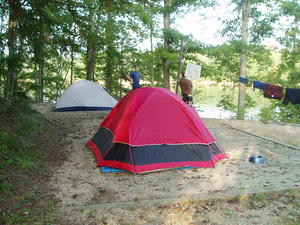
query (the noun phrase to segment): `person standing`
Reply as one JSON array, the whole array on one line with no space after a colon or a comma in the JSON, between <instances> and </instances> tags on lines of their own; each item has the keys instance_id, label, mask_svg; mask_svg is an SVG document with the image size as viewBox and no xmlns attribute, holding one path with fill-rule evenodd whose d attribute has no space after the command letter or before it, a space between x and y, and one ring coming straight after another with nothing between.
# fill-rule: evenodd
<instances>
[{"instance_id":1,"label":"person standing","mask_svg":"<svg viewBox=\"0 0 300 225\"><path fill-rule=\"evenodd\" d=\"M139 69L138 65L134 65L133 69L134 67L134 69L130 74L128 77L128 78L131 82L132 84L133 90L139 88L140 86L140 76Z\"/></svg>"},{"instance_id":2,"label":"person standing","mask_svg":"<svg viewBox=\"0 0 300 225\"><path fill-rule=\"evenodd\" d=\"M188 104L193 104L193 99L192 95L193 93L193 87L192 83L190 79L186 78L184 73L182 73L182 77L178 80L180 88L182 93L183 101Z\"/></svg>"}]
</instances>

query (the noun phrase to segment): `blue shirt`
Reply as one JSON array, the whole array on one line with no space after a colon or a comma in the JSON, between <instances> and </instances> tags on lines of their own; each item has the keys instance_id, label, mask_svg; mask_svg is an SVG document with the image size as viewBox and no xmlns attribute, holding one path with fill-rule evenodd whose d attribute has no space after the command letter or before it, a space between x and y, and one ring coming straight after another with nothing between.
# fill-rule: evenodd
<instances>
[{"instance_id":1,"label":"blue shirt","mask_svg":"<svg viewBox=\"0 0 300 225\"><path fill-rule=\"evenodd\" d=\"M139 88L140 87L139 83L140 77L140 75L138 71L134 71L130 73L130 77L132 78L133 82L133 89Z\"/></svg>"}]
</instances>

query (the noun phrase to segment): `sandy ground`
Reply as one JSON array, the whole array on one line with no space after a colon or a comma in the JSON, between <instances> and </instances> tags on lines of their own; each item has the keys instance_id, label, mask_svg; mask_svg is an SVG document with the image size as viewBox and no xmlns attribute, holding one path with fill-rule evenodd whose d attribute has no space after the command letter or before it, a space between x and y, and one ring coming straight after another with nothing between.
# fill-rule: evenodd
<instances>
[{"instance_id":1,"label":"sandy ground","mask_svg":"<svg viewBox=\"0 0 300 225\"><path fill-rule=\"evenodd\" d=\"M236 198L224 200L215 200L198 202L196 201L184 203L178 203L155 206L149 206L125 208L102 209L86 210L77 210L72 212L82 216L78 223L70 222L70 224L109 225L186 225L273 225L296 225L300 224L300 216L299 212L300 208L300 189L282 192L279 194L273 193L265 195L257 194L253 196L240 196ZM72 213L69 217L72 218Z\"/></svg>"},{"instance_id":2,"label":"sandy ground","mask_svg":"<svg viewBox=\"0 0 300 225\"><path fill-rule=\"evenodd\" d=\"M266 137L280 141L294 146L300 146L300 140L299 136L300 132L300 124L275 123L264 123L261 121L254 121L228 120L206 119L207 125L210 126L218 126L222 125L237 128L257 135Z\"/></svg>"},{"instance_id":3,"label":"sandy ground","mask_svg":"<svg viewBox=\"0 0 300 225\"><path fill-rule=\"evenodd\" d=\"M174 170L144 174L135 176L128 173L112 173L102 174L96 166L92 152L84 147L86 141L92 137L93 133L103 118L103 114L97 118L92 114L77 117L73 115L68 118L66 113L63 117L63 122L71 129L67 142L71 144L65 147L69 154L69 158L53 177L51 183L57 199L57 211L62 219L67 218L70 223L75 224L204 224L206 219L211 222L205 224L231 224L233 215L241 222L235 224L281 224L271 217L267 221L258 223L254 219L252 223L243 222L249 215L240 216L235 211L233 214L223 215L222 220L214 213L198 211L201 216L197 221L197 207L187 208L191 206L176 206L177 202L181 202L228 197L242 194L273 191L300 187L300 152L229 128L229 126L236 126L261 135L272 131L272 137L282 141L290 140L299 141L300 128L296 126L285 126L277 124L260 124L260 122L216 120L210 119L204 120L212 133L228 154L229 158L218 163L216 168L198 169ZM266 165L256 165L248 162L248 158L253 154L263 154L266 158ZM173 206L165 209L153 206L162 204L173 204ZM139 222L132 223L137 217ZM130 213L130 218L124 218ZM212 223L214 216L217 220ZM175 207L182 207L179 211Z\"/></svg>"}]
</instances>

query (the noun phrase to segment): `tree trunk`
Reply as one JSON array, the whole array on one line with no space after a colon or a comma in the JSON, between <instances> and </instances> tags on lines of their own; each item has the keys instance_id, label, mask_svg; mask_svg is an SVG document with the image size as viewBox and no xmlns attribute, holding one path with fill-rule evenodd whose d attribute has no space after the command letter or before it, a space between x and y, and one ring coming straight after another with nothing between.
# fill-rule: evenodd
<instances>
[{"instance_id":1,"label":"tree trunk","mask_svg":"<svg viewBox=\"0 0 300 225\"><path fill-rule=\"evenodd\" d=\"M7 61L7 67L8 65L6 82L5 93L5 97L6 99L10 99L14 97L15 96L16 88L15 84L16 74L16 69L17 65L16 58L16 47L17 31L16 29L17 25L17 21L15 17L15 12L13 3L14 2L10 3L10 8L8 26L8 47L9 55Z\"/></svg>"},{"instance_id":2,"label":"tree trunk","mask_svg":"<svg viewBox=\"0 0 300 225\"><path fill-rule=\"evenodd\" d=\"M1 66L0 71L0 83L1 81L0 86L1 84L0 89L1 91L0 96L2 96L2 98L5 94L5 85L6 81L5 72L4 73L5 69L5 67L4 52L2 47L0 50L0 68Z\"/></svg>"},{"instance_id":3,"label":"tree trunk","mask_svg":"<svg viewBox=\"0 0 300 225\"><path fill-rule=\"evenodd\" d=\"M110 54L113 49L109 47L108 46L106 57L105 75L105 80L106 88L108 92L111 92L112 88L112 77L114 68L113 61L114 59L112 55Z\"/></svg>"},{"instance_id":4,"label":"tree trunk","mask_svg":"<svg viewBox=\"0 0 300 225\"><path fill-rule=\"evenodd\" d=\"M152 54L153 51L153 28L151 24L150 33L150 50Z\"/></svg>"},{"instance_id":5,"label":"tree trunk","mask_svg":"<svg viewBox=\"0 0 300 225\"><path fill-rule=\"evenodd\" d=\"M89 80L93 81L94 79L94 72L95 64L96 50L94 42L88 39L87 42L87 53L86 70L86 79Z\"/></svg>"},{"instance_id":6,"label":"tree trunk","mask_svg":"<svg viewBox=\"0 0 300 225\"><path fill-rule=\"evenodd\" d=\"M71 68L70 81L71 85L73 83L74 75L74 50L75 38L76 30L74 25L73 29L74 35L72 37L71 53Z\"/></svg>"},{"instance_id":7,"label":"tree trunk","mask_svg":"<svg viewBox=\"0 0 300 225\"><path fill-rule=\"evenodd\" d=\"M35 75L36 73L35 80L36 85L35 100L37 102L43 102L43 78L44 66L42 62L39 62L35 64Z\"/></svg>"},{"instance_id":8,"label":"tree trunk","mask_svg":"<svg viewBox=\"0 0 300 225\"><path fill-rule=\"evenodd\" d=\"M73 47L71 47L71 65L70 80L71 85L73 83L73 79L74 67L74 54Z\"/></svg>"},{"instance_id":9,"label":"tree trunk","mask_svg":"<svg viewBox=\"0 0 300 225\"><path fill-rule=\"evenodd\" d=\"M5 72L4 73L5 69L4 48L4 41L5 40L1 39L0 46L1 46L0 53L0 79L1 85L0 89L1 91L0 95L3 96L5 95L5 85L6 81ZM0 28L0 32L2 35L3 31L4 15L2 13L1 19Z\"/></svg>"},{"instance_id":10,"label":"tree trunk","mask_svg":"<svg viewBox=\"0 0 300 225\"><path fill-rule=\"evenodd\" d=\"M121 60L119 62L119 74L120 72L119 81L119 97L121 100L122 94L122 79L123 81L122 77L126 76L125 75L123 67L123 64Z\"/></svg>"},{"instance_id":11,"label":"tree trunk","mask_svg":"<svg viewBox=\"0 0 300 225\"><path fill-rule=\"evenodd\" d=\"M248 0L243 0L242 3L242 19L241 34L243 45L241 52L240 59L240 77L242 77L246 78L247 76L247 47L249 32L248 34L249 17L251 6L251 2ZM239 82L238 108L237 115L237 119L244 120L245 114L245 84Z\"/></svg>"},{"instance_id":12,"label":"tree trunk","mask_svg":"<svg viewBox=\"0 0 300 225\"><path fill-rule=\"evenodd\" d=\"M164 27L164 48L167 53L169 50L169 38L166 33L166 32L170 27L170 12L171 0L164 0L164 13L163 17ZM164 86L165 88L170 89L170 77L169 62L168 58L164 58L163 61L163 68Z\"/></svg>"},{"instance_id":13,"label":"tree trunk","mask_svg":"<svg viewBox=\"0 0 300 225\"><path fill-rule=\"evenodd\" d=\"M38 66L38 62L37 64L35 60L34 68L35 78L35 86L36 84L35 91L35 102L39 102L39 75Z\"/></svg>"},{"instance_id":14,"label":"tree trunk","mask_svg":"<svg viewBox=\"0 0 300 225\"><path fill-rule=\"evenodd\" d=\"M116 56L117 51L115 45L115 39L116 37L113 31L112 27L115 26L114 18L112 13L110 11L107 15L106 28L106 32L105 30L106 36L106 49L105 54L106 52L105 66L105 70L104 68L105 74L105 80L106 88L108 92L111 92L112 90L113 85L112 85L115 66Z\"/></svg>"},{"instance_id":15,"label":"tree trunk","mask_svg":"<svg viewBox=\"0 0 300 225\"><path fill-rule=\"evenodd\" d=\"M44 78L43 80L44 74L44 63L42 62L40 62L38 68L38 80L37 78L38 84L38 92L37 94L38 98L38 102L43 102L43 90L44 82L43 84Z\"/></svg>"},{"instance_id":16,"label":"tree trunk","mask_svg":"<svg viewBox=\"0 0 300 225\"><path fill-rule=\"evenodd\" d=\"M181 73L182 75L182 69L183 65L182 60L183 62L183 48L184 50L183 44L183 40L181 40L180 43L180 53L178 66L178 70L176 84L176 94L178 94L179 85L178 82L178 78L179 80Z\"/></svg>"}]
</instances>

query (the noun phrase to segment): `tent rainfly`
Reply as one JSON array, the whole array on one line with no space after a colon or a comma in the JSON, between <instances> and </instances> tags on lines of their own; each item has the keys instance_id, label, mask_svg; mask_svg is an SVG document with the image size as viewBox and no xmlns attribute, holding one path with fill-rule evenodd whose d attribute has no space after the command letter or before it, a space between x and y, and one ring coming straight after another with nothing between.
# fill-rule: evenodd
<instances>
[{"instance_id":1,"label":"tent rainfly","mask_svg":"<svg viewBox=\"0 0 300 225\"><path fill-rule=\"evenodd\" d=\"M66 89L58 101L54 110L55 111L80 111L101 110L110 110L117 104L117 100L108 94L102 86L93 82L86 80L81 80L74 83Z\"/></svg>"},{"instance_id":2,"label":"tent rainfly","mask_svg":"<svg viewBox=\"0 0 300 225\"><path fill-rule=\"evenodd\" d=\"M183 102L178 96L166 89L162 88L156 88L144 87L132 91L123 97L102 123L93 138L87 142L87 146L93 151L97 161L97 166L103 166L126 170L135 173L141 173L172 168L189 167L214 167L217 161L228 157L223 150L219 147L214 138L206 127L196 111L191 107Z\"/></svg>"}]
</instances>

